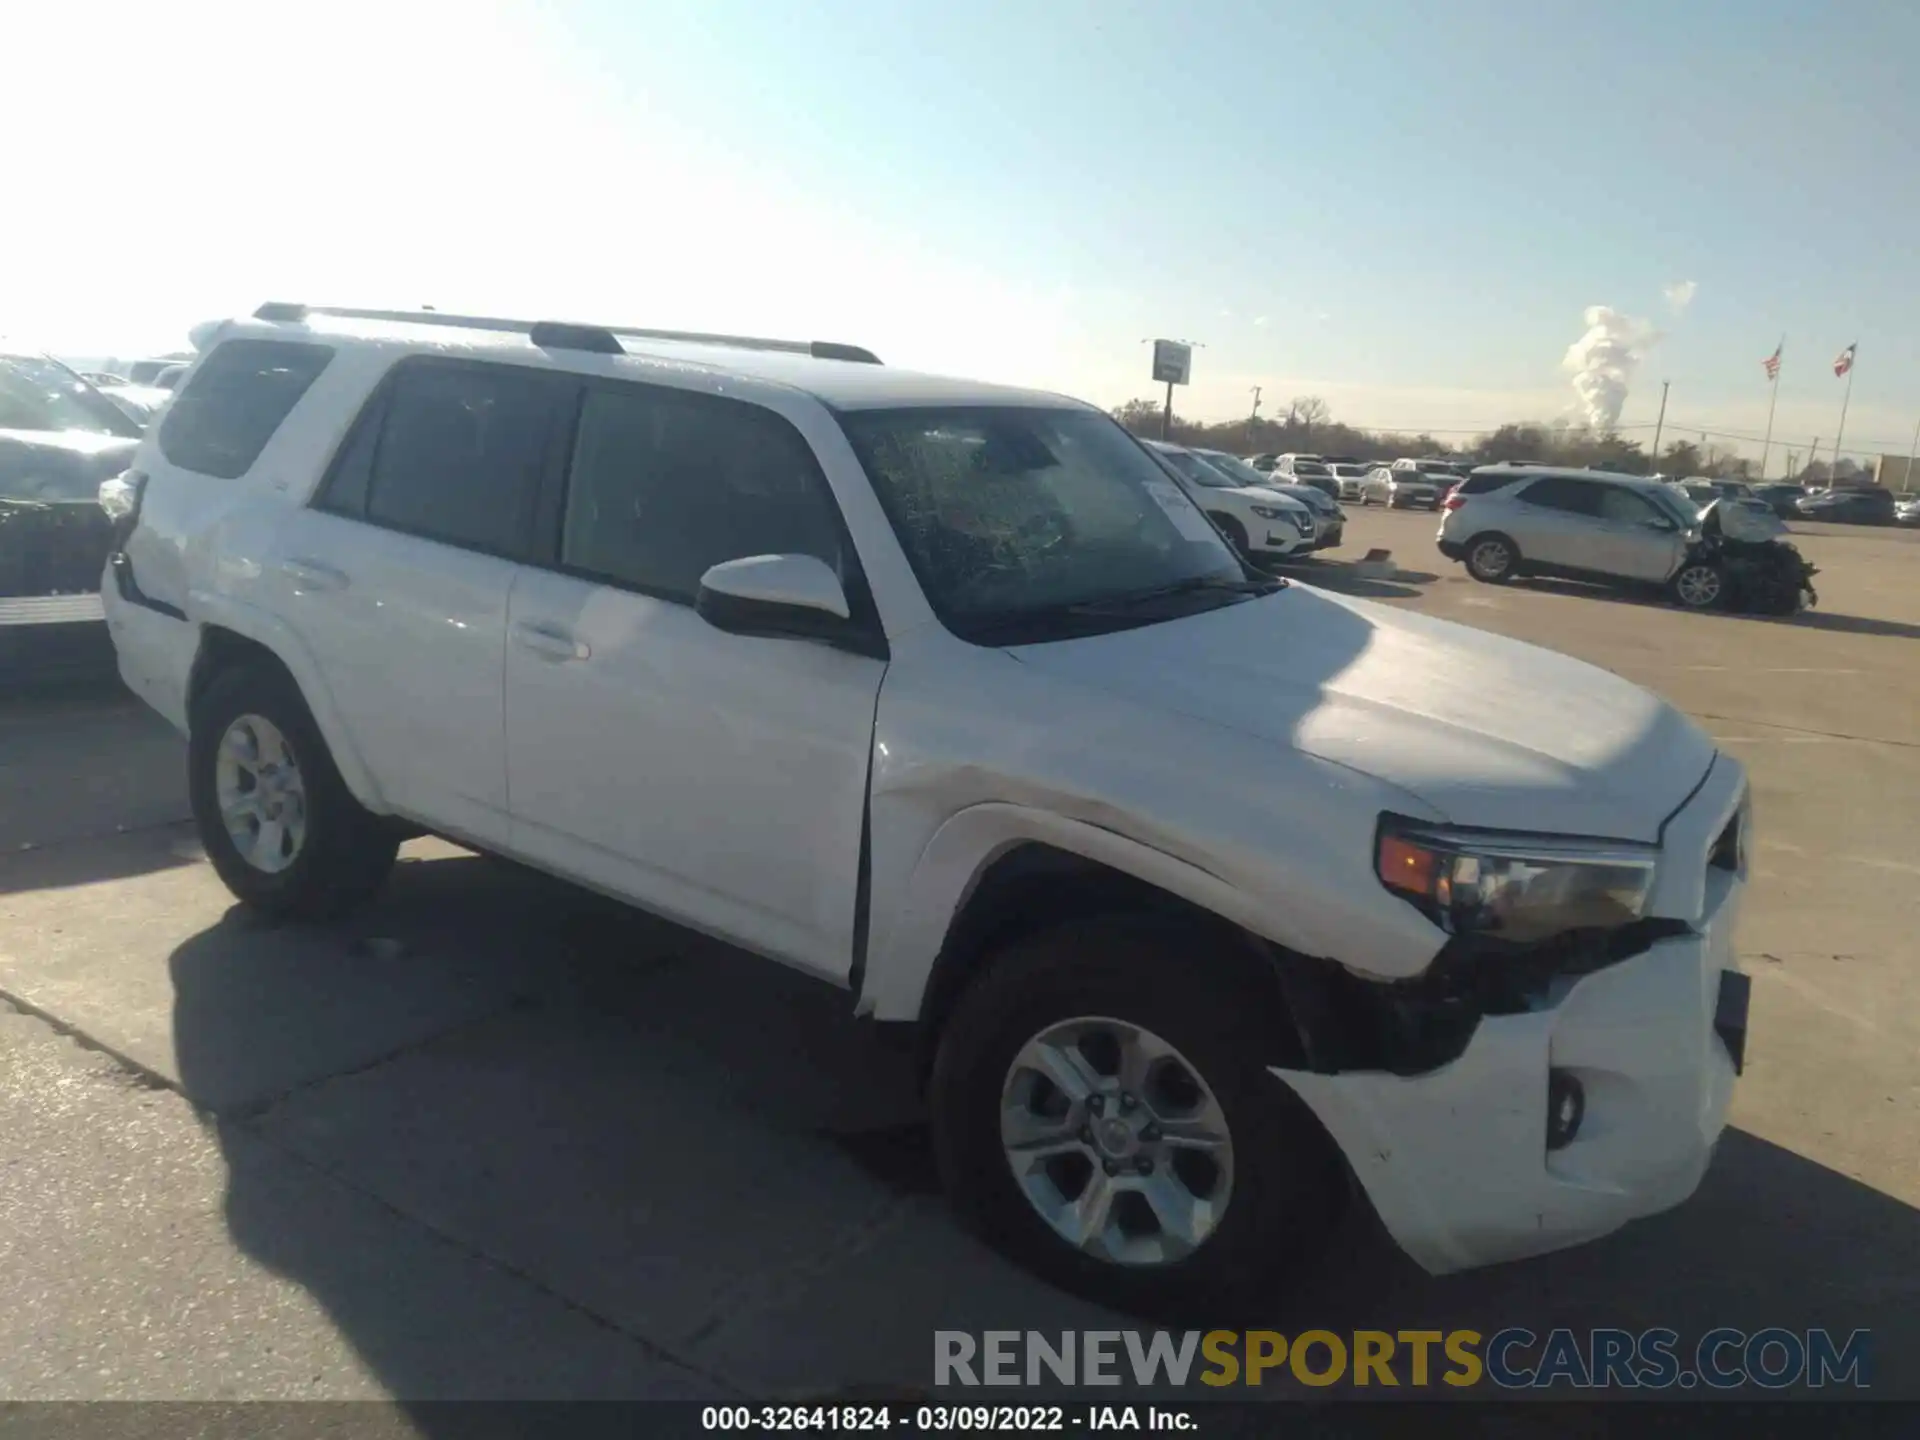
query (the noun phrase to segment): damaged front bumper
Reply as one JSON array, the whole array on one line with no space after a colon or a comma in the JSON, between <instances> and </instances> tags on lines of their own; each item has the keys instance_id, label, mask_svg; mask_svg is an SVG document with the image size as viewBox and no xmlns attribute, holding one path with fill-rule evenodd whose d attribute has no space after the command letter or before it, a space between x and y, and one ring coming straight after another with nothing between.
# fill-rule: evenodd
<instances>
[{"instance_id":1,"label":"damaged front bumper","mask_svg":"<svg viewBox=\"0 0 1920 1440\"><path fill-rule=\"evenodd\" d=\"M1745 878L1744 833L1736 857L1723 852L1728 823L1745 826L1744 774L1726 761L1716 780L1671 822L1661 887L1672 913L1699 917L1627 958L1550 984L1519 1013L1481 1015L1457 1056L1422 1074L1398 1074L1382 1069L1323 1072L1275 1066L1271 1072L1295 1091L1338 1144L1387 1230L1412 1259L1436 1275L1543 1253L1599 1237L1634 1219L1672 1207L1692 1195L1709 1164L1745 1054L1747 979L1739 970L1732 935Z\"/></svg>"}]
</instances>

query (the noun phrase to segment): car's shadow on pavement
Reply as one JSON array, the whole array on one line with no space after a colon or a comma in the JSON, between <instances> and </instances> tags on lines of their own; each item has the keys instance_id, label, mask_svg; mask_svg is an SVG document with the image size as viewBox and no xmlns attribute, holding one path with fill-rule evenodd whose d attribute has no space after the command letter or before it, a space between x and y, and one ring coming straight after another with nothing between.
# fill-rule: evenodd
<instances>
[{"instance_id":1,"label":"car's shadow on pavement","mask_svg":"<svg viewBox=\"0 0 1920 1440\"><path fill-rule=\"evenodd\" d=\"M910 1064L851 1017L845 994L516 868L461 855L402 865L387 896L348 926L272 930L233 912L172 954L176 1050L183 1088L202 1107L228 1166L225 1218L238 1246L315 1297L389 1393L404 1400L821 1394L928 1386L935 1328L1092 1329L1126 1323L1016 1273L955 1228L937 1198ZM1592 1246L1524 1263L1433 1281L1383 1243L1363 1206L1296 1292L1276 1298L1270 1323L1279 1330L1671 1327L1689 1344L1714 1327L1874 1330L1876 1395L1920 1393L1899 1358L1920 1343L1920 1214L1899 1201L1737 1130L1693 1202ZM553 1316L537 1325L505 1293L532 1294Z\"/></svg>"},{"instance_id":2,"label":"car's shadow on pavement","mask_svg":"<svg viewBox=\"0 0 1920 1440\"><path fill-rule=\"evenodd\" d=\"M1789 615L1770 615L1719 608L1687 612L1658 593L1535 576L1518 580L1505 588L1518 595L1529 591L1598 600L1628 607L1661 609L1829 632L1910 638L1920 638L1920 624L1841 614L1816 608Z\"/></svg>"}]
</instances>

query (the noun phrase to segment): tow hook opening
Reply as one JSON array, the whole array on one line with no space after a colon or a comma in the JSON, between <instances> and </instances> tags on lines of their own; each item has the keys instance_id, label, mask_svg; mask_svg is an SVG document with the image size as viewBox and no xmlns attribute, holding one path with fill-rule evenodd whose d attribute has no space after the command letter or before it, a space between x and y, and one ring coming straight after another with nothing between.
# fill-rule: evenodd
<instances>
[{"instance_id":1,"label":"tow hook opening","mask_svg":"<svg viewBox=\"0 0 1920 1440\"><path fill-rule=\"evenodd\" d=\"M1548 1073L1546 1148L1550 1153L1566 1148L1576 1137L1584 1120L1585 1102L1584 1087L1576 1074L1569 1070L1554 1068Z\"/></svg>"}]
</instances>

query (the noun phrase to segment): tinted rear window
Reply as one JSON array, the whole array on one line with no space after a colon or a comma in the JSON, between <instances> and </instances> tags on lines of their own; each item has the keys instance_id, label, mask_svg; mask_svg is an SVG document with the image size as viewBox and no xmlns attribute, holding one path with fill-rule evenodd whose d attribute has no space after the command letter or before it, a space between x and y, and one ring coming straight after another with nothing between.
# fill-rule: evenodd
<instances>
[{"instance_id":1,"label":"tinted rear window","mask_svg":"<svg viewBox=\"0 0 1920 1440\"><path fill-rule=\"evenodd\" d=\"M249 470L273 434L333 356L332 348L308 343L242 339L223 342L207 358L169 408L157 431L158 446L170 464L217 478L238 478Z\"/></svg>"}]
</instances>

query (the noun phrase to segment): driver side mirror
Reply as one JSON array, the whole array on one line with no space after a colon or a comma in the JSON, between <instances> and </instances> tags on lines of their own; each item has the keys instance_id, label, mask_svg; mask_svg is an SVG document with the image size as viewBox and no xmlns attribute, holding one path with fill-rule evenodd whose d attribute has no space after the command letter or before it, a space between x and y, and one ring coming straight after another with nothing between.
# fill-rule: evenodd
<instances>
[{"instance_id":1,"label":"driver side mirror","mask_svg":"<svg viewBox=\"0 0 1920 1440\"><path fill-rule=\"evenodd\" d=\"M823 561L807 554L751 556L714 565L702 576L695 604L696 614L719 630L740 635L841 640L851 635L849 602L837 574Z\"/></svg>"}]
</instances>

